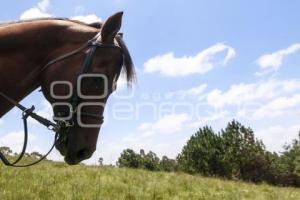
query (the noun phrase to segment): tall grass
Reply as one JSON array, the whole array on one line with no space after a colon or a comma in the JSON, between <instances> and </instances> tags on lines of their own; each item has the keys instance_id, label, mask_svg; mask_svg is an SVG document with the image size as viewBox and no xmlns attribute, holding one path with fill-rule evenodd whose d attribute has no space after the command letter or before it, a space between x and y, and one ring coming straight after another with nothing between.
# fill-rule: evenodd
<instances>
[{"instance_id":1,"label":"tall grass","mask_svg":"<svg viewBox=\"0 0 300 200\"><path fill-rule=\"evenodd\" d=\"M215 200L219 199L226 200L241 200L245 199L270 200L300 200L300 189L274 187L263 184L259 185L216 179L177 173L152 172L140 170L111 168L107 167L85 166L81 165L77 166L68 166L62 163L52 162L45 162L34 167L18 169L5 167L0 165L0 200L13 199L19 200L52 199L67 199L74 200L78 199L91 200L147 200L154 199L159 200L163 199L178 200L186 199L191 200Z\"/></svg>"}]
</instances>

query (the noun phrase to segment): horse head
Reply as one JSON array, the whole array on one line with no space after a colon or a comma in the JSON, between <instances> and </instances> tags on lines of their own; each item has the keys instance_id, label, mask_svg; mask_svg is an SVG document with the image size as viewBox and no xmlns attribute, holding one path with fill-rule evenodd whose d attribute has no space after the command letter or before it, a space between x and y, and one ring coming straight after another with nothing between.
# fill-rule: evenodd
<instances>
[{"instance_id":1,"label":"horse head","mask_svg":"<svg viewBox=\"0 0 300 200\"><path fill-rule=\"evenodd\" d=\"M134 77L134 70L130 55L122 39L122 34L118 33L121 27L122 16L122 12L113 15L106 20L102 25L94 39L87 43L87 46L81 49L73 55L60 60L43 70L42 77L42 91L45 97L51 104L53 108L54 118L58 123L64 123L65 126L58 131L59 137L55 147L64 157L65 161L69 164L76 164L91 157L96 148L97 140L101 125L103 121L103 114L105 105L109 96L116 88L116 82L123 68L128 81L132 81Z\"/></svg>"}]
</instances>

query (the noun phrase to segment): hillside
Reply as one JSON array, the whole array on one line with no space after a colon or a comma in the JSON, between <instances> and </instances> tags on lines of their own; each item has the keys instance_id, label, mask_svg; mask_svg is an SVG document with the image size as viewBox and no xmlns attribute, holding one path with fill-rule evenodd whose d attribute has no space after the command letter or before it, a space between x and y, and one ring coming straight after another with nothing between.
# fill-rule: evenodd
<instances>
[{"instance_id":1,"label":"hillside","mask_svg":"<svg viewBox=\"0 0 300 200\"><path fill-rule=\"evenodd\" d=\"M79 166L68 166L62 163L50 162L45 162L34 167L18 169L14 168L8 168L0 165L0 200L13 199L103 199L107 200L128 199L170 199L174 200L179 199L201 199L216 200L214 199L231 200L250 199L273 200L277 199L284 200L300 200L300 189L273 187L265 184L259 185L201 177L184 174L157 172L152 172L141 170L111 168L107 167Z\"/></svg>"}]
</instances>

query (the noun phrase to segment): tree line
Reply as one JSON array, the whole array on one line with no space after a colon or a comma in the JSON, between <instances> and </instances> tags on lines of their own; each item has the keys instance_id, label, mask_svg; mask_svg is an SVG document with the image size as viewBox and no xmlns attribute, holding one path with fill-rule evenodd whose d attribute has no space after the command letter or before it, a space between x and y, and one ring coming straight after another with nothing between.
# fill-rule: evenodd
<instances>
[{"instance_id":1,"label":"tree line","mask_svg":"<svg viewBox=\"0 0 300 200\"><path fill-rule=\"evenodd\" d=\"M6 156L18 156L19 154L15 152L12 151L10 147L5 146L1 146L0 149L1 152ZM24 156L25 157L36 159L39 159L44 156L40 153L36 151L34 151L30 153L25 153Z\"/></svg>"},{"instance_id":2,"label":"tree line","mask_svg":"<svg viewBox=\"0 0 300 200\"><path fill-rule=\"evenodd\" d=\"M284 146L284 151L279 153L267 151L262 141L256 138L252 129L244 126L235 120L229 122L226 128L218 132L214 132L211 127L205 126L201 128L193 135L190 138L184 146L182 150L175 159L171 159L164 155L161 160L153 151L146 153L142 150L138 153L130 149L125 149L121 154L117 162L117 166L122 167L137 168L141 168L154 171L166 171L170 172L180 171L192 174L197 174L205 176L247 181L256 183L263 182L275 185L300 187L300 131L299 138L295 139L291 144Z\"/></svg>"},{"instance_id":3,"label":"tree line","mask_svg":"<svg viewBox=\"0 0 300 200\"><path fill-rule=\"evenodd\" d=\"M233 120L227 124L226 128L218 132L214 132L211 127L205 126L201 128L195 133L189 139L175 159L171 159L166 156L159 158L153 151L145 152L142 148L138 153L131 149L124 149L116 163L118 167L139 168L153 171L184 172L191 174L197 174L205 176L247 181L256 183L263 182L275 185L284 186L291 186L300 187L300 131L297 139L293 140L291 144L285 145L283 152L278 153L267 151L262 141L255 138L254 132L250 127L246 127L237 121ZM0 147L0 151L7 156L17 156L18 154L13 152L9 147ZM25 157L29 157L35 159L40 159L43 155L35 151L31 153L26 153ZM98 159L99 164L103 166L103 158Z\"/></svg>"}]
</instances>

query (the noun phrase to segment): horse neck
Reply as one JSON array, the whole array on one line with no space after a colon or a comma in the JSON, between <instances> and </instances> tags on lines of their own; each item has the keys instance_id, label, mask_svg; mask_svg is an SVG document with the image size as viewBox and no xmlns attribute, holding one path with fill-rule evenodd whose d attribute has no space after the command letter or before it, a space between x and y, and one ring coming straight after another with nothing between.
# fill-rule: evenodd
<instances>
[{"instance_id":1,"label":"horse neck","mask_svg":"<svg viewBox=\"0 0 300 200\"><path fill-rule=\"evenodd\" d=\"M0 28L0 91L17 101L21 101L25 97L40 86L42 77L41 74L37 73L45 64L54 58L60 56L62 51L66 53L77 46L82 44L78 38L84 39L89 37L95 33L86 32L82 33L75 29L70 28L71 25L62 24L56 25L50 22L38 23L18 24L4 27L6 28ZM13 106L2 98L0 98L0 118L13 107ZM68 38L63 38L64 34L68 36Z\"/></svg>"}]
</instances>

